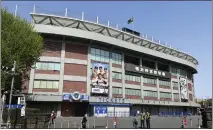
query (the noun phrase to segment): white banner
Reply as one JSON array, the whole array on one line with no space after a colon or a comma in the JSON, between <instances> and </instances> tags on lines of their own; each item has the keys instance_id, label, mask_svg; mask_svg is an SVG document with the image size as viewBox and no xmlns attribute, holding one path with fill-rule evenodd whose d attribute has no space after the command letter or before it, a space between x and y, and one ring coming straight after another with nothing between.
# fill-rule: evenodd
<instances>
[{"instance_id":1,"label":"white banner","mask_svg":"<svg viewBox=\"0 0 213 130\"><path fill-rule=\"evenodd\" d=\"M188 93L187 86L187 82L186 78L180 77L179 84L180 82L181 95L181 99L189 100L188 99Z\"/></svg>"},{"instance_id":2,"label":"white banner","mask_svg":"<svg viewBox=\"0 0 213 130\"><path fill-rule=\"evenodd\" d=\"M24 105L21 109L21 116L25 116L25 107Z\"/></svg>"},{"instance_id":3,"label":"white banner","mask_svg":"<svg viewBox=\"0 0 213 130\"><path fill-rule=\"evenodd\" d=\"M92 88L92 93L104 94L104 93L108 94L108 89L94 88Z\"/></svg>"}]
</instances>

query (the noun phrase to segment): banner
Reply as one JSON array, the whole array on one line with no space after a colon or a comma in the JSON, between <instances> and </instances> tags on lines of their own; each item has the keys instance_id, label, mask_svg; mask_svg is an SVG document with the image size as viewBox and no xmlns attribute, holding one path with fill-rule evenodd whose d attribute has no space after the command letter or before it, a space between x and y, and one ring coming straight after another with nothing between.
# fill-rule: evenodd
<instances>
[{"instance_id":1,"label":"banner","mask_svg":"<svg viewBox=\"0 0 213 130\"><path fill-rule=\"evenodd\" d=\"M181 99L183 99L181 100L188 101L188 93L187 86L187 82L186 78L180 77L179 83L180 83Z\"/></svg>"},{"instance_id":2,"label":"banner","mask_svg":"<svg viewBox=\"0 0 213 130\"><path fill-rule=\"evenodd\" d=\"M107 76L109 76L108 71L109 73L109 66L108 64L98 63L94 62L93 64L92 62L92 79L91 81L92 93L101 94L108 94L109 81L109 77Z\"/></svg>"},{"instance_id":3,"label":"banner","mask_svg":"<svg viewBox=\"0 0 213 130\"><path fill-rule=\"evenodd\" d=\"M94 106L94 115L97 117L103 117L107 116L107 107L105 106Z\"/></svg>"}]
</instances>

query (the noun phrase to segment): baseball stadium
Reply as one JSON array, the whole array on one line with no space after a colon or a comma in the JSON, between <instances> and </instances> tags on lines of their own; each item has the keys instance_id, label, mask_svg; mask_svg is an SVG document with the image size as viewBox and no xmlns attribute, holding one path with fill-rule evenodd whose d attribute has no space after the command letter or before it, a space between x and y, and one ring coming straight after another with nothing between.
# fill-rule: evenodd
<instances>
[{"instance_id":1,"label":"baseball stadium","mask_svg":"<svg viewBox=\"0 0 213 130\"><path fill-rule=\"evenodd\" d=\"M44 50L40 57L40 59L30 71L30 78L29 82L25 83L25 92L28 93L27 106L41 109L44 113L54 111L58 117L66 117L73 116L77 117L82 116L86 113L90 116L104 117L105 116L128 117L138 112L144 112L148 110L152 115L179 115L188 114L195 115L197 112L197 108L201 106L196 103L195 97L194 74L197 74L198 61L192 56L179 50L170 47L160 41L136 31L137 29L131 29L124 26L112 25L110 21L103 23L99 22L99 17L95 17L95 20L87 20L83 11L80 17L68 16L66 10L65 15L57 15L41 13L34 10L30 15L32 18L35 30L43 36L44 40ZM133 18L130 18L129 23L133 22Z\"/></svg>"}]
</instances>

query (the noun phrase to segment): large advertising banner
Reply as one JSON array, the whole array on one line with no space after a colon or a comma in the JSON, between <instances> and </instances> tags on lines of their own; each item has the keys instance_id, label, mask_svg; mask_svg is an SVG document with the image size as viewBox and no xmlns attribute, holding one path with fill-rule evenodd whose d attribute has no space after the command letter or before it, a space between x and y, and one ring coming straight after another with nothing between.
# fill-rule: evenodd
<instances>
[{"instance_id":1,"label":"large advertising banner","mask_svg":"<svg viewBox=\"0 0 213 130\"><path fill-rule=\"evenodd\" d=\"M92 78L91 83L92 91L91 91L92 93L101 94L108 94L109 83L109 79L108 75L109 77L108 71L109 73L109 64L106 64L94 62L93 64L92 62Z\"/></svg>"},{"instance_id":2,"label":"large advertising banner","mask_svg":"<svg viewBox=\"0 0 213 130\"><path fill-rule=\"evenodd\" d=\"M179 84L180 82L181 99L184 101L188 101L188 93L187 86L187 82L186 78L180 77Z\"/></svg>"},{"instance_id":3,"label":"large advertising banner","mask_svg":"<svg viewBox=\"0 0 213 130\"><path fill-rule=\"evenodd\" d=\"M107 107L105 106L94 106L94 115L97 117L106 117L107 115Z\"/></svg>"}]
</instances>

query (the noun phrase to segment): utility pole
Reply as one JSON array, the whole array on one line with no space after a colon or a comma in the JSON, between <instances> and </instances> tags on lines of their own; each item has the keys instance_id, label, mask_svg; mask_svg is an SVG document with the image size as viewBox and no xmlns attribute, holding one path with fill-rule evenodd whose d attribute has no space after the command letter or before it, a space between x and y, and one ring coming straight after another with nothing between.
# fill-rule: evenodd
<instances>
[{"instance_id":1,"label":"utility pole","mask_svg":"<svg viewBox=\"0 0 213 130\"><path fill-rule=\"evenodd\" d=\"M12 71L13 73L12 74L13 78L12 76L11 88L10 92L9 103L8 114L7 123L7 127L8 127L10 120L10 109L12 100L12 96L14 83L14 78L16 66L16 62L15 60L13 66Z\"/></svg>"}]
</instances>

